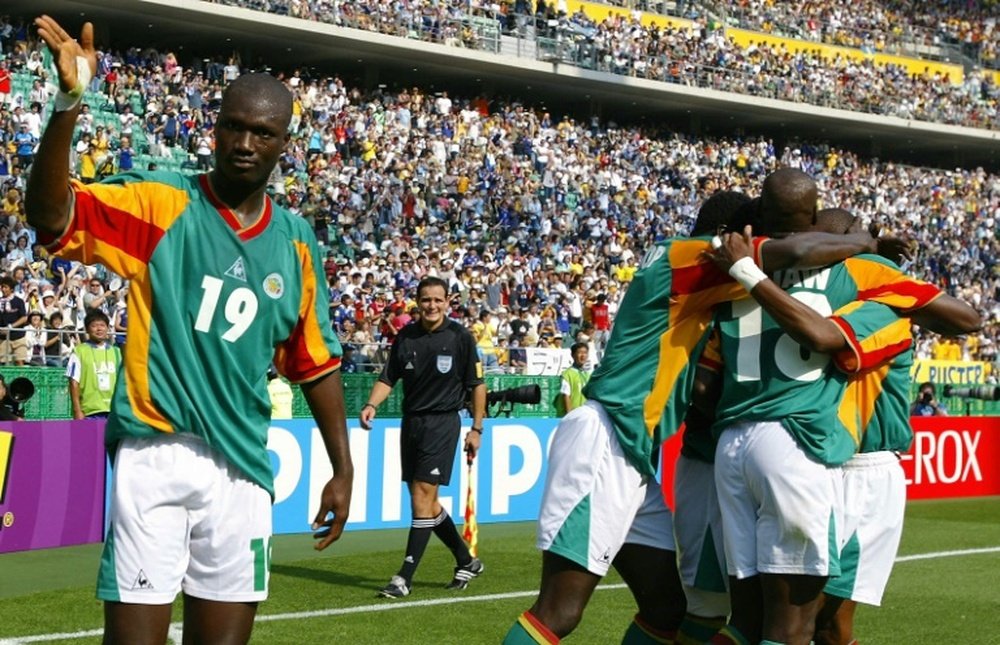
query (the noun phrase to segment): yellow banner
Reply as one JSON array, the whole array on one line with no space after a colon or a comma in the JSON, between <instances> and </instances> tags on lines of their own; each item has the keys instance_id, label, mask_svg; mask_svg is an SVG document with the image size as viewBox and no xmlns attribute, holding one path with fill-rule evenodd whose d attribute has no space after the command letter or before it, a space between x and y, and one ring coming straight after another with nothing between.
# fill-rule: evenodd
<instances>
[{"instance_id":1,"label":"yellow banner","mask_svg":"<svg viewBox=\"0 0 1000 645\"><path fill-rule=\"evenodd\" d=\"M577 0L566 0L566 7L567 15L572 15L581 9L590 19L601 22L610 16L618 16L627 18L633 16L633 11L623 7L612 6L607 4ZM640 21L644 26L655 25L661 27L689 28L693 23L689 20L671 16L645 12L641 12Z\"/></svg>"},{"instance_id":2,"label":"yellow banner","mask_svg":"<svg viewBox=\"0 0 1000 645\"><path fill-rule=\"evenodd\" d=\"M911 373L915 383L931 382L937 384L966 385L974 385L985 384L988 373L987 368L987 363L976 361L965 361L918 359L914 363Z\"/></svg>"},{"instance_id":3,"label":"yellow banner","mask_svg":"<svg viewBox=\"0 0 1000 645\"><path fill-rule=\"evenodd\" d=\"M859 49L839 46L816 42L775 36L765 33L727 27L725 35L742 48L746 48L753 43L759 44L764 43L776 47L784 46L788 52L795 53L802 51L812 52L817 51L825 58L832 60L838 57L857 60L874 59L876 64L892 64L903 67L911 74L940 74L942 78L947 75L952 83L958 84L963 81L964 71L962 66L912 57L879 53L868 54Z\"/></svg>"}]
</instances>

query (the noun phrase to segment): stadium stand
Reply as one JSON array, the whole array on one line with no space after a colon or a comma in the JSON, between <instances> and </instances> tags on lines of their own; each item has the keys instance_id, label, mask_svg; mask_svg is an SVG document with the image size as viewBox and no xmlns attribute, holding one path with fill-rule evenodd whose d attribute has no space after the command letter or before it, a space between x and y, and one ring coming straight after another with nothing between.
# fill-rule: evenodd
<instances>
[{"instance_id":1,"label":"stadium stand","mask_svg":"<svg viewBox=\"0 0 1000 645\"><path fill-rule=\"evenodd\" d=\"M390 3L347 2L334 5L323 2L284 2L262 3L251 0L213 0L217 3L266 11L353 28L495 52L501 51L497 30L512 31L535 41L532 46L510 50L552 61L610 73L875 114L990 129L1000 128L998 74L979 69L963 70L962 65L942 65L918 56L874 56L877 46L859 45L850 38L833 38L829 41L847 47L817 48L814 43L767 37L772 22L762 17L749 25L762 31L741 37L706 13L691 21L666 20L640 11L609 11L607 5L575 2L560 12L558 4L539 2L533 10L528 4L521 4L522 28L516 27L519 12L476 7L466 11L464 4ZM750 10L759 3L751 3L742 16L799 13L788 3L769 4L768 12ZM474 35L471 24L484 25L493 20L497 29L478 28L493 35L484 39ZM995 36L991 27L982 50L995 52ZM848 11L859 21L865 12Z\"/></svg>"},{"instance_id":2,"label":"stadium stand","mask_svg":"<svg viewBox=\"0 0 1000 645\"><path fill-rule=\"evenodd\" d=\"M622 128L607 120L580 121L522 105L517 101L433 93L415 86L403 89L350 87L338 76L293 69L283 77L296 97L290 144L272 184L275 197L312 222L325 248L334 320L343 341L351 346L357 372L373 371L412 304L413 288L423 274L438 274L449 281L457 295L454 315L475 331L485 355L497 357L495 371L517 374L521 347L565 347L580 338L593 343L589 310L603 293L613 316L644 248L656 240L687 232L701 197L716 189L754 190L763 176L780 165L796 166L818 178L825 205L838 205L888 229L910 231L923 246L910 270L975 304L989 323L959 348L960 357L995 362L1000 305L996 220L1000 213L1000 177L981 168L934 169L868 159L830 145L806 142L779 149L766 137L717 138L660 129ZM108 173L150 167L192 173L210 166L212 126L224 83L246 68L237 57L181 62L174 53L134 47L102 53L100 70L86 96L90 116L81 118L75 165L85 177L92 163L95 180ZM107 297L102 305L125 335L127 286L100 266L84 267L48 257L22 222L23 163L13 139L26 121L29 132L44 122L46 105L43 58L17 19L0 27L0 42L13 85L0 113L2 207L8 218L0 230L6 249L1 268L16 277L28 309L61 314L66 327L49 331L61 338L56 358L65 356L79 335L88 282L96 277ZM920 356L935 356L939 342L922 334L918 347Z\"/></svg>"}]
</instances>

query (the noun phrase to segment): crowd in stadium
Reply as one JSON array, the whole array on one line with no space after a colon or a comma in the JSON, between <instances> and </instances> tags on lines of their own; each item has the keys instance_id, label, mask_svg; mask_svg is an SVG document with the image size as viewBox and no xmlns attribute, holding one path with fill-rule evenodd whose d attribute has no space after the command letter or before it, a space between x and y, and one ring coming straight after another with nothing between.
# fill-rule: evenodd
<instances>
[{"instance_id":1,"label":"crowd in stadium","mask_svg":"<svg viewBox=\"0 0 1000 645\"><path fill-rule=\"evenodd\" d=\"M923 46L958 45L963 53L987 67L996 69L1000 61L996 55L1000 34L997 30L997 2L993 0L915 2L911 0L881 1L867 0L847 5L826 0L810 0L803 2L777 2L758 0L744 0L727 9L726 19L742 27L775 34L862 49L869 52L880 51L906 53Z\"/></svg>"},{"instance_id":2,"label":"crowd in stadium","mask_svg":"<svg viewBox=\"0 0 1000 645\"><path fill-rule=\"evenodd\" d=\"M983 333L958 347L921 336L918 355L995 360L1000 318L1000 281L996 221L1000 214L1000 176L977 169L939 170L869 160L826 145L805 143L780 150L764 138L719 139L563 117L518 102L430 93L420 88L360 90L339 80L296 69L283 78L295 96L290 144L272 181L276 197L311 222L325 248L333 317L341 337L354 351L345 366L363 371L383 356L385 346L410 318L415 285L422 276L436 274L448 280L454 293L453 314L473 329L490 369L517 372L525 347L565 347L582 340L599 356L615 311L645 249L653 242L687 232L702 198L718 189L754 190L764 176L781 165L799 168L818 179L824 204L847 207L865 221L915 236L921 253L909 270L977 306L987 323ZM81 116L74 165L82 182L127 169L156 167L194 172L211 164L212 128L224 84L241 72L237 58L183 66L172 53L132 50L102 53L89 108ZM30 77L28 94L9 92L0 112L2 207L9 220L0 230L7 249L2 268L14 276L27 309L42 312L49 324L78 330L87 307L103 308L122 334L127 326L126 285L99 267L82 267L47 256L23 221L24 176L48 97L38 49L19 38L23 30L16 22L0 28L5 70ZM65 347L35 362L52 364ZM65 323L55 324L50 316L57 311Z\"/></svg>"},{"instance_id":3,"label":"crowd in stadium","mask_svg":"<svg viewBox=\"0 0 1000 645\"><path fill-rule=\"evenodd\" d=\"M580 10L569 16L557 3L538 2L534 8L538 34L553 39L538 52L567 63L617 74L889 116L992 129L1000 128L1000 91L992 74L973 69L960 80L929 70L917 75L895 64L877 64L864 56L831 55L812 49L795 52L761 41L742 48L722 30L722 23L699 15L690 29L642 24L638 14L597 16ZM274 12L360 29L466 47L494 48L493 40L477 39L473 26L492 15L505 29L515 23L518 12L531 12L530 4L467 7L465 3L437 4L414 2L391 3L261 2L254 0L215 0L221 3ZM991 60L996 48L995 18L985 19L988 10L984 7L979 38L985 58ZM858 22L870 14L851 8L842 10ZM779 3L768 11L792 6ZM752 25L764 31L766 24Z\"/></svg>"}]
</instances>

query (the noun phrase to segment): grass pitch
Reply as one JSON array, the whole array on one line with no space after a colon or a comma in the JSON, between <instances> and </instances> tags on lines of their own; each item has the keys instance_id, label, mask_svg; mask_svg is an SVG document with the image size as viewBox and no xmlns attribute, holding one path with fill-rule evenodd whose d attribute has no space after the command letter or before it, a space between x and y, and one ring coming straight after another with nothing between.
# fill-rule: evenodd
<instances>
[{"instance_id":1,"label":"grass pitch","mask_svg":"<svg viewBox=\"0 0 1000 645\"><path fill-rule=\"evenodd\" d=\"M443 546L433 540L417 574L412 595L402 600L375 599L375 592L397 569L405 542L405 531L350 532L324 553L313 552L309 536L279 536L274 543L270 600L261 606L252 642L266 644L295 644L315 642L426 644L498 644L517 615L534 601L540 570L540 557L534 546L534 523L480 526L480 555L488 569L463 592L449 592L443 588L451 577L453 562ZM908 643L980 643L1000 645L1000 636L993 627L1000 612L1000 497L970 500L913 502L908 505L902 548L881 609L860 607L855 632L864 645ZM0 556L0 645L37 642L99 644L103 610L92 594L100 546L89 546ZM633 600L616 575L609 575L593 598L579 628L567 641L579 643L618 643L634 611ZM174 620L182 618L178 605Z\"/></svg>"}]
</instances>

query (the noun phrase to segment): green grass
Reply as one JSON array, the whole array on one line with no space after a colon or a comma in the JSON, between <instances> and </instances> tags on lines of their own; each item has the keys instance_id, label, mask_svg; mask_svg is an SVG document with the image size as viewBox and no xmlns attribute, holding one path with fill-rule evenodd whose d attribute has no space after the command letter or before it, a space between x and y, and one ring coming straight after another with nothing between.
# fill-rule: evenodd
<instances>
[{"instance_id":1,"label":"green grass","mask_svg":"<svg viewBox=\"0 0 1000 645\"><path fill-rule=\"evenodd\" d=\"M534 547L533 523L485 525L480 528L480 552L488 571L459 594L442 589L451 576L452 561L441 545L433 541L418 573L412 596L402 601L377 600L374 593L398 567L406 531L351 532L324 553L313 552L309 536L281 536L275 539L270 600L261 606L253 642L267 644L297 644L310 642L448 644L498 643L516 616L532 602L538 584L540 557ZM1000 569L1000 552L901 562L896 565L882 608L860 608L855 631L865 645L908 643L1000 643L992 627L1000 610L1000 587L995 580ZM98 545L0 556L0 641L30 635L95 630L101 627L101 606L93 597L93 581L99 553ZM956 550L1000 547L1000 497L974 500L910 503L900 556ZM581 625L568 641L580 643L617 643L635 609L627 590L614 588L597 591ZM338 610L345 614L290 617L284 615L299 612L330 612ZM89 644L101 641L95 636L58 642ZM614 573L605 580L605 586L621 583Z\"/></svg>"}]
</instances>

